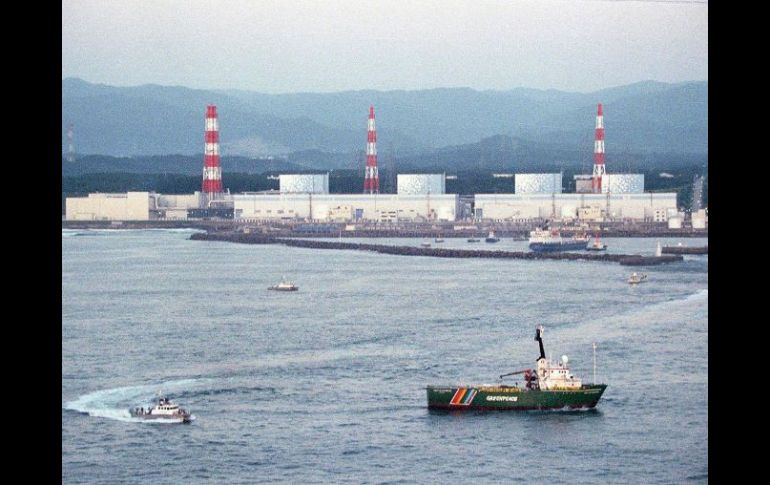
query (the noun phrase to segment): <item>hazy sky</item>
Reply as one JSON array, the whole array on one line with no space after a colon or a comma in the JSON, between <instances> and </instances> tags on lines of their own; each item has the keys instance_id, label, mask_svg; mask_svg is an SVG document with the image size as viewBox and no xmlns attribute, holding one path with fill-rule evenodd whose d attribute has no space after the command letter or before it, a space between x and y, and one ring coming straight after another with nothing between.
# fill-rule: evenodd
<instances>
[{"instance_id":1,"label":"hazy sky","mask_svg":"<svg viewBox=\"0 0 770 485\"><path fill-rule=\"evenodd\" d=\"M79 77L88 81L123 86L150 83L205 88L239 88L271 93L376 89L380 90L467 86L475 89L548 88L583 92L645 80L673 82L708 79L708 3L700 0L334 0L319 1L299 0L62 0L62 77Z\"/></svg>"}]
</instances>

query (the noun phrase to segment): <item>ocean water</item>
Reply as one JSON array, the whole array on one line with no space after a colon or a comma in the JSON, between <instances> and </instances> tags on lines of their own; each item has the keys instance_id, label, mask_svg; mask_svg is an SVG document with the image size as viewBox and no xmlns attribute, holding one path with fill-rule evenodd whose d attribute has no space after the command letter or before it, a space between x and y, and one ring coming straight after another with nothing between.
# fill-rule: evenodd
<instances>
[{"instance_id":1,"label":"ocean water","mask_svg":"<svg viewBox=\"0 0 770 485\"><path fill-rule=\"evenodd\" d=\"M444 483L457 481L543 483L675 483L708 481L708 256L686 256L682 263L645 268L649 282L633 287L625 282L633 268L595 262L450 259L196 241L184 230L89 231L62 230L62 483ZM568 355L574 374L593 382L592 342L597 344L597 380L609 384L595 411L451 413L427 411L425 385L498 383L497 375L533 365L539 353L534 336L538 324L545 325L544 342L548 356ZM189 425L150 424L130 418L128 408L149 405L159 390L193 412L197 419ZM605 239L611 251L653 254L657 239ZM495 246L447 238L445 247L524 249L526 244L505 238ZM266 291L285 276L301 288L296 294ZM376 239L377 243L419 245L422 240ZM703 245L706 239L686 239L684 244Z\"/></svg>"}]
</instances>

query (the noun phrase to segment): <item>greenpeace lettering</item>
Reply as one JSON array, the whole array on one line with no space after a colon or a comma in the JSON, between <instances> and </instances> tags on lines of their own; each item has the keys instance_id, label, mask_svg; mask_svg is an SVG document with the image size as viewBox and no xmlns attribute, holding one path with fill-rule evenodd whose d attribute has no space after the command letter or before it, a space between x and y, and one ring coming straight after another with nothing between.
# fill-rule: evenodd
<instances>
[{"instance_id":1,"label":"greenpeace lettering","mask_svg":"<svg viewBox=\"0 0 770 485\"><path fill-rule=\"evenodd\" d=\"M486 399L488 401L504 401L515 402L518 400L518 396L507 396L497 395L493 395L491 396L487 396Z\"/></svg>"}]
</instances>

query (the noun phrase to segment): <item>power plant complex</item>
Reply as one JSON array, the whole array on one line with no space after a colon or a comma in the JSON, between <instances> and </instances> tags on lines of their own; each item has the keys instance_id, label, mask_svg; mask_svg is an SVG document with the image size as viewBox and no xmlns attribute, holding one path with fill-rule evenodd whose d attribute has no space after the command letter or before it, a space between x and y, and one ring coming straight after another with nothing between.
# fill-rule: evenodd
<instances>
[{"instance_id":1,"label":"power plant complex","mask_svg":"<svg viewBox=\"0 0 770 485\"><path fill-rule=\"evenodd\" d=\"M677 210L677 193L644 193L644 176L640 174L616 174L607 172L605 162L603 107L599 103L596 118L593 174L575 176L576 193L563 193L562 173L514 173L511 193L477 194L462 197L458 194L446 194L446 174L398 174L396 194L380 194L377 160L375 117L374 105L369 107L363 194L329 194L329 174L280 174L279 190L233 194L223 188L220 162L217 106L210 105L206 107L202 185L200 193L171 195L148 192L133 192L113 194L99 193L66 198L66 220L80 221L179 220L212 218L233 219L245 222L276 221L293 222L376 222L380 223L457 221L474 220L526 222L535 219L594 221L630 220L652 222L668 222L675 227L684 215Z\"/></svg>"}]
</instances>

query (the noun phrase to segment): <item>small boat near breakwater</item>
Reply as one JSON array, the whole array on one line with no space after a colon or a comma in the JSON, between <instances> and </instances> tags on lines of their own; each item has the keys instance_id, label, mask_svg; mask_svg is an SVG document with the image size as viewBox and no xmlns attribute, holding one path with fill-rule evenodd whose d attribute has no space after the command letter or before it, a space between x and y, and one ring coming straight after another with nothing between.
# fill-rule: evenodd
<instances>
[{"instance_id":1,"label":"small boat near breakwater","mask_svg":"<svg viewBox=\"0 0 770 485\"><path fill-rule=\"evenodd\" d=\"M647 275L643 273L639 273L633 272L635 273L632 273L628 280L628 283L632 285L638 284L646 281L647 279Z\"/></svg>"},{"instance_id":2,"label":"small boat near breakwater","mask_svg":"<svg viewBox=\"0 0 770 485\"><path fill-rule=\"evenodd\" d=\"M284 277L281 282L275 285L268 287L268 290L285 292L298 291L298 286L290 282L289 283Z\"/></svg>"},{"instance_id":3,"label":"small boat near breakwater","mask_svg":"<svg viewBox=\"0 0 770 485\"><path fill-rule=\"evenodd\" d=\"M495 235L494 231L490 231L488 235L485 240L485 242L490 243L495 243L499 242L500 239Z\"/></svg>"}]
</instances>

